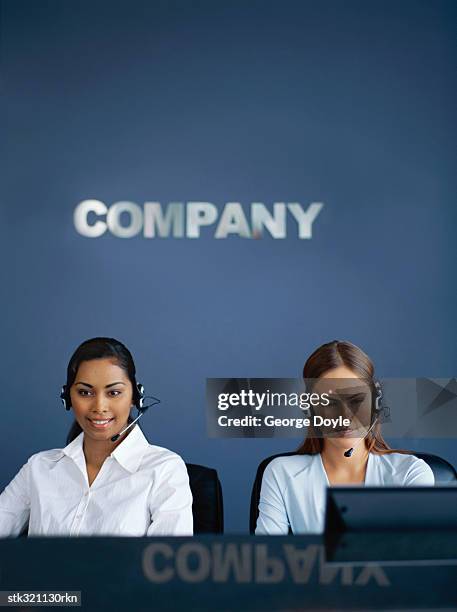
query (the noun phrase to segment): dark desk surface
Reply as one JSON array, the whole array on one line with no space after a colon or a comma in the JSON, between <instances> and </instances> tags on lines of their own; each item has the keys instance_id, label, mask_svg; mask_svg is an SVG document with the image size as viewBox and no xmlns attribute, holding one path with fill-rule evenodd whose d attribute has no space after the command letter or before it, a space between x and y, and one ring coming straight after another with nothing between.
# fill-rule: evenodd
<instances>
[{"instance_id":1,"label":"dark desk surface","mask_svg":"<svg viewBox=\"0 0 457 612\"><path fill-rule=\"evenodd\" d=\"M0 590L82 591L83 610L107 609L112 610L296 610L457 610L457 533L438 534L424 533L416 550L417 534L389 534L390 542L379 536L367 537L365 548L362 536L331 553L337 562L327 561L323 537L317 536L296 537L204 536L192 538L130 538L14 539L0 540ZM430 547L423 543L428 539Z\"/></svg>"}]
</instances>

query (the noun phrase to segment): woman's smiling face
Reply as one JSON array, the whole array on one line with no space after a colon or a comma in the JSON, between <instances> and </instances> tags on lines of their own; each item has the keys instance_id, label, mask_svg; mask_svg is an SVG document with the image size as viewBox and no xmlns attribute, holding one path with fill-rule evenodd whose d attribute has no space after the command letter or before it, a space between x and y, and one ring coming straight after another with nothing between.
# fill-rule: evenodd
<instances>
[{"instance_id":1,"label":"woman's smiling face","mask_svg":"<svg viewBox=\"0 0 457 612\"><path fill-rule=\"evenodd\" d=\"M110 358L103 358L81 362L73 384L70 389L71 402L75 417L85 435L94 440L108 440L126 426L132 405L132 385L128 376L124 369L117 364L116 359Z\"/></svg>"}]
</instances>

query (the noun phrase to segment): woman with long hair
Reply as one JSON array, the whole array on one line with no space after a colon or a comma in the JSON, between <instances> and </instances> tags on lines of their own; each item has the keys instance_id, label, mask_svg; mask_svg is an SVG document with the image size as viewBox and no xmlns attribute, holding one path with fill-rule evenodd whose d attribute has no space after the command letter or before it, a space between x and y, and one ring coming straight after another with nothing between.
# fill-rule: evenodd
<instances>
[{"instance_id":1,"label":"woman with long hair","mask_svg":"<svg viewBox=\"0 0 457 612\"><path fill-rule=\"evenodd\" d=\"M369 357L359 348L350 342L333 341L318 348L306 361L303 372L305 383L312 383L312 391L321 392L321 398L327 392L320 415L319 425L330 415L333 405L345 406L345 425L332 430L316 426L312 418L307 437L294 455L276 458L269 463L263 475L256 534L319 533L323 531L326 488L333 485L403 486L434 485L434 477L431 469L424 461L405 451L391 449L382 437L379 400L382 396L380 387L374 377L374 366ZM333 401L331 393L337 387L340 391L334 397L347 397L346 403Z\"/></svg>"},{"instance_id":2,"label":"woman with long hair","mask_svg":"<svg viewBox=\"0 0 457 612\"><path fill-rule=\"evenodd\" d=\"M191 535L193 531L192 499L186 466L178 455L164 448L150 445L131 415L132 408L136 407L140 414L145 409L143 388L137 381L134 361L129 350L118 339L98 337L85 341L76 350L68 363L66 383L62 389L61 398L65 408L73 410L75 420L70 431L65 448L39 452L30 458L0 496L0 537L19 535L25 528L32 536L103 536Z\"/></svg>"}]
</instances>

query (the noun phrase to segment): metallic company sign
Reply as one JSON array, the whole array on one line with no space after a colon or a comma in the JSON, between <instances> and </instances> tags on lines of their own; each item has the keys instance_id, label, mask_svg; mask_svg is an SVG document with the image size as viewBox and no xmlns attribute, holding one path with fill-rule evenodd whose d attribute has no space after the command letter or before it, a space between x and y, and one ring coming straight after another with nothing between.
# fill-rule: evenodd
<instances>
[{"instance_id":1,"label":"metallic company sign","mask_svg":"<svg viewBox=\"0 0 457 612\"><path fill-rule=\"evenodd\" d=\"M211 229L214 238L221 239L234 235L244 238L261 239L266 231L274 240L287 238L288 218L296 229L296 236L301 239L312 239L313 223L323 207L323 203L313 202L305 208L299 203L275 202L271 212L263 203L257 202L251 203L248 215L240 202L228 202L221 209L209 202L174 202L163 206L158 202L145 202L143 207L131 201L120 201L108 206L103 201L90 199L82 201L76 206L73 217L75 228L80 235L96 239L107 232L118 238L131 238L141 234L145 238L200 238L202 228Z\"/></svg>"}]
</instances>

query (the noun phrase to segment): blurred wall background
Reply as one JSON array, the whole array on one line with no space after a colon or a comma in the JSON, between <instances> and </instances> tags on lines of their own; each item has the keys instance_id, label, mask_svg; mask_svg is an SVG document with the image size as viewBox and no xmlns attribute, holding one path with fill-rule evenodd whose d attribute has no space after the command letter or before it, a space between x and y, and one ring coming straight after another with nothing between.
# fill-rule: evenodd
<instances>
[{"instance_id":1,"label":"blurred wall background","mask_svg":"<svg viewBox=\"0 0 457 612\"><path fill-rule=\"evenodd\" d=\"M266 455L296 448L301 439L207 439L205 417L205 378L210 377L298 377L306 358L318 345L335 338L352 340L371 356L381 377L456 376L456 118L457 5L454 1L333 0L307 1L80 1L76 2L7 0L1 3L1 138L2 360L2 463L0 487L4 486L34 451L63 446L71 420L58 399L69 355L82 340L97 335L111 335L125 342L136 358L139 380L163 402L143 418L142 427L151 442L178 451L185 460L218 468L224 489L227 532L247 532L250 489L257 465ZM251 202L324 203L309 240L300 240L292 222L285 239L214 239L214 226L203 230L200 239L120 239L108 233L94 240L76 233L72 212L82 199L116 202L212 202L221 210L227 201L241 202L248 215ZM436 453L457 464L455 440L392 440L393 444Z\"/></svg>"}]
</instances>

